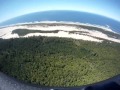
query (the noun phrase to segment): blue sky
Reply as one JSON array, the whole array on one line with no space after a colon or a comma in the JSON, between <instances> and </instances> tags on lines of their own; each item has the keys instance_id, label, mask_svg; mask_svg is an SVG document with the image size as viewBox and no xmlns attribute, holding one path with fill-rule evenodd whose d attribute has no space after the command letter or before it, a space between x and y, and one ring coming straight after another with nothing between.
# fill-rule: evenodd
<instances>
[{"instance_id":1,"label":"blue sky","mask_svg":"<svg viewBox=\"0 0 120 90\"><path fill-rule=\"evenodd\" d=\"M105 16L116 20L120 21L120 0L0 0L0 22L7 20L11 18L25 14L26 14L30 13L35 12L50 10L70 10L81 11L93 13Z\"/></svg>"}]
</instances>

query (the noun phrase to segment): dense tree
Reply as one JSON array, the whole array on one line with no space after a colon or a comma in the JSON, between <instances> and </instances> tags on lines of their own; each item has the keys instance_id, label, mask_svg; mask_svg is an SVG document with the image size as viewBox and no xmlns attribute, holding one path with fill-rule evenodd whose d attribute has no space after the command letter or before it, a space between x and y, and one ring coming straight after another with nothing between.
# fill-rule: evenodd
<instances>
[{"instance_id":1,"label":"dense tree","mask_svg":"<svg viewBox=\"0 0 120 90\"><path fill-rule=\"evenodd\" d=\"M22 80L26 82L49 86L76 86L88 84L104 80L118 74L120 74L120 44L116 43L110 43L107 41L101 43L84 41L80 40L69 39L63 38L48 37L44 37L39 36L39 37L20 38L14 39L8 39L6 40L0 39L0 71L1 71L18 79Z\"/></svg>"}]
</instances>

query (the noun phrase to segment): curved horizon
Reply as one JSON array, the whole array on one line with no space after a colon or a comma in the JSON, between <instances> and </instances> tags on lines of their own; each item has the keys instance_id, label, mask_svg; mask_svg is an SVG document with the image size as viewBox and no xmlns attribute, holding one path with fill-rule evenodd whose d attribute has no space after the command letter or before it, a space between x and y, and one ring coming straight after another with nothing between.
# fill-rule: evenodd
<instances>
[{"instance_id":1,"label":"curved horizon","mask_svg":"<svg viewBox=\"0 0 120 90\"><path fill-rule=\"evenodd\" d=\"M120 23L120 21L117 20L106 16L94 13L82 11L72 10L46 10L44 11L40 11L28 13L16 16L8 19L4 21L0 22L0 24L8 21L16 18L20 18L19 17L31 14L40 13L50 12L53 11L51 12L60 11L68 11L66 12L71 11L69 12L73 11L72 12L85 13L92 14L103 17L116 21Z\"/></svg>"},{"instance_id":2,"label":"curved horizon","mask_svg":"<svg viewBox=\"0 0 120 90\"><path fill-rule=\"evenodd\" d=\"M1 23L0 22L0 26L4 26L9 25L20 23L30 22L41 21L62 21L75 22L86 23L98 25L105 26L110 26L110 27L113 31L120 32L120 22L110 18L96 14L85 12L76 11L72 10L50 10L48 11L38 12L25 14L25 15L18 16L8 20Z\"/></svg>"}]
</instances>

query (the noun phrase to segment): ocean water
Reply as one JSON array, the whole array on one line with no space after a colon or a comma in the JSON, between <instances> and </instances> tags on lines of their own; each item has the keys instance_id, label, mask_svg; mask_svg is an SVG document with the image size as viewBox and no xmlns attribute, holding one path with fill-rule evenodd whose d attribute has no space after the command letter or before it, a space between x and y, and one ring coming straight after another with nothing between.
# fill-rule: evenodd
<instances>
[{"instance_id":1,"label":"ocean water","mask_svg":"<svg viewBox=\"0 0 120 90\"><path fill-rule=\"evenodd\" d=\"M57 11L49 11L39 12L28 14L13 18L4 22L0 23L0 26L3 26L12 24L21 23L27 22L42 21L68 21L75 22L86 23L99 25L106 26L108 25L113 31L120 33L120 22L117 21L106 17L94 14L84 12L72 11L61 10L59 11L55 10Z\"/></svg>"}]
</instances>

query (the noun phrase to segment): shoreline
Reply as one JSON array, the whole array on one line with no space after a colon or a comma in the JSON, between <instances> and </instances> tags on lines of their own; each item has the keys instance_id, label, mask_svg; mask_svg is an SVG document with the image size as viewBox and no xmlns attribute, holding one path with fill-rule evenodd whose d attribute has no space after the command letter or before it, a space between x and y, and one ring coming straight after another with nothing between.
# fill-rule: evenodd
<instances>
[{"instance_id":1,"label":"shoreline","mask_svg":"<svg viewBox=\"0 0 120 90\"><path fill-rule=\"evenodd\" d=\"M53 37L57 37L70 38L83 40L96 42L100 42L100 43L104 41L105 40L111 41L114 42L120 43L120 34L117 33L112 31L109 27L98 26L94 25L96 26L90 24L86 24L75 22L66 22L60 21L62 22L50 21L43 21L39 22L35 21L37 22L21 23L13 25L11 25L7 27L0 28L0 37L3 39L18 38L22 37L37 36L42 36ZM11 32L18 29L26 29L31 31L32 29L32 31L37 30L46 31L59 30L59 32L57 33L28 33L27 35L23 36L19 36L18 33L14 33L14 34ZM72 31L75 33L70 33Z\"/></svg>"}]
</instances>

